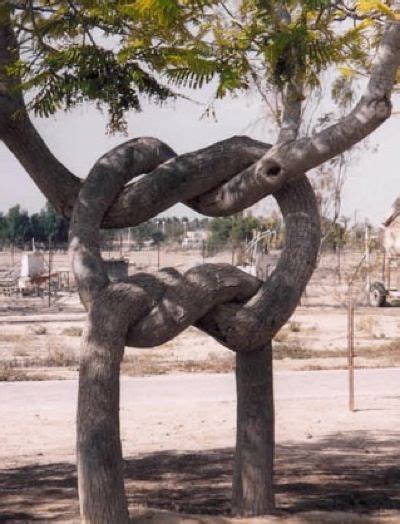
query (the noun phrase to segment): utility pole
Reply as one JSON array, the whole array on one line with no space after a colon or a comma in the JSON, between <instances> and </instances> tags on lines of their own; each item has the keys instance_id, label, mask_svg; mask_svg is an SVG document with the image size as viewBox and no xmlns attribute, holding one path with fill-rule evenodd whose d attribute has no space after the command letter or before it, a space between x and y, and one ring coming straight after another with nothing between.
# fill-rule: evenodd
<instances>
[{"instance_id":1,"label":"utility pole","mask_svg":"<svg viewBox=\"0 0 400 524\"><path fill-rule=\"evenodd\" d=\"M352 286L350 283L348 290L348 316L347 320L348 350L348 377L349 399L349 407L350 411L355 411L355 403L354 380L354 303L352 293Z\"/></svg>"},{"instance_id":2,"label":"utility pole","mask_svg":"<svg viewBox=\"0 0 400 524\"><path fill-rule=\"evenodd\" d=\"M367 272L366 279L366 290L367 294L369 294L371 286L370 264L370 227L367 221L365 223L365 252L366 268Z\"/></svg>"},{"instance_id":3,"label":"utility pole","mask_svg":"<svg viewBox=\"0 0 400 524\"><path fill-rule=\"evenodd\" d=\"M49 235L48 240L49 247L48 262L48 307L52 306L51 305L51 248L52 250L51 239L52 235Z\"/></svg>"}]
</instances>

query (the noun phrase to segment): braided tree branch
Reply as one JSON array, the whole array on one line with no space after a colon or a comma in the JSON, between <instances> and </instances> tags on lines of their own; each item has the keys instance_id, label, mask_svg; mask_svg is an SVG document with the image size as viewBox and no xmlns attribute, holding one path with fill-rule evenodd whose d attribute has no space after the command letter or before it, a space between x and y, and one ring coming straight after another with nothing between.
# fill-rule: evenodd
<instances>
[{"instance_id":1,"label":"braided tree branch","mask_svg":"<svg viewBox=\"0 0 400 524\"><path fill-rule=\"evenodd\" d=\"M223 264L207 264L191 269L182 276L173 269L154 275L137 274L125 282L110 284L99 251L99 229L105 214L127 182L127 165L132 166L129 171L133 177L139 175L147 161L149 151L154 151L154 139L137 139L117 147L102 157L94 166L84 184L76 204L71 225L71 250L74 270L82 300L88 309L96 298L106 289L116 289L125 305L124 309L128 326L127 345L147 347L163 344L193 323L235 351L249 351L260 348L264 340L272 338L292 313L314 268L319 245L319 221L317 207L312 189L304 175L275 194L284 217L286 226L286 245L276 269L264 284L236 268ZM207 190L208 184L215 183L207 173L219 163L225 163L227 169L224 175L224 181L236 174L227 152L237 147L237 141L246 143L241 165L236 166L236 171L251 160L255 163L270 146L247 138L234 138L214 148L208 148L200 165L193 163L198 172L197 191ZM149 175L132 184L142 185L154 183L151 198L137 189L129 194L137 196L129 202L137 216L149 218L149 201L164 203L174 195L163 183L163 174L168 171L178 157L160 165ZM178 175L174 191L185 190L186 178ZM190 204L201 201L203 193L195 195L191 192L184 195L192 197ZM186 165L193 161L189 153L185 159ZM155 194L156 187L161 188L161 193Z\"/></svg>"}]
</instances>

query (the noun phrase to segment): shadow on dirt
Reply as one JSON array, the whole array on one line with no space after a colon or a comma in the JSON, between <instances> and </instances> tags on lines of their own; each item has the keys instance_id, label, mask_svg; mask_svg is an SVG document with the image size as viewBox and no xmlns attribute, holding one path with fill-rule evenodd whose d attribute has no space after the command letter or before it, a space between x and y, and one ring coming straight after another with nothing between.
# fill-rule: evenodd
<instances>
[{"instance_id":1,"label":"shadow on dirt","mask_svg":"<svg viewBox=\"0 0 400 524\"><path fill-rule=\"evenodd\" d=\"M313 510L354 512L370 515L383 510L400 510L400 434L383 435L366 432L352 432L351 434L337 433L325 439L300 443L289 443L277 446L276 459L276 482L277 504L284 515L299 514ZM126 484L130 504L189 513L215 515L229 515L233 453L231 449L217 449L198 452L182 452L168 451L143 455L126 461ZM75 466L65 463L43 464L0 471L0 521L22 521L76 519L78 514Z\"/></svg>"}]
</instances>

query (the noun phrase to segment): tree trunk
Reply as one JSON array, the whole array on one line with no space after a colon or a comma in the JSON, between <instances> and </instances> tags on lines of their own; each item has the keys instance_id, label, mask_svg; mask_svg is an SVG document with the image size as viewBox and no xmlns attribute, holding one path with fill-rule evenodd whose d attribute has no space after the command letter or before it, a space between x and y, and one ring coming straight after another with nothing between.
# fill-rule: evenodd
<instances>
[{"instance_id":1,"label":"tree trunk","mask_svg":"<svg viewBox=\"0 0 400 524\"><path fill-rule=\"evenodd\" d=\"M273 476L274 444L274 411L272 365L272 346L270 340L264 349L247 353L237 353L236 362L237 406L237 430L235 458L233 480L232 513L238 516L254 516L267 514L274 511Z\"/></svg>"},{"instance_id":2,"label":"tree trunk","mask_svg":"<svg viewBox=\"0 0 400 524\"><path fill-rule=\"evenodd\" d=\"M77 451L79 498L82 522L100 524L122 524L130 522L123 480L123 463L119 429L119 379L120 367L124 346L124 336L121 336L121 330L111 322L113 313L108 311L110 316L106 324L103 319L90 314L86 334L83 339L79 376L78 412L77 417Z\"/></svg>"}]
</instances>

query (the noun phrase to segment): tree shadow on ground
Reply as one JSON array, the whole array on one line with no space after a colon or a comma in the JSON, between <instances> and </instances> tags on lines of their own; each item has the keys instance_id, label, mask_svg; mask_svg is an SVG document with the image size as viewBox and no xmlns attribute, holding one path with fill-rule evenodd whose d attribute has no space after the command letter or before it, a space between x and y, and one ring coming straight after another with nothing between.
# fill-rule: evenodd
<instances>
[{"instance_id":1,"label":"tree shadow on ground","mask_svg":"<svg viewBox=\"0 0 400 524\"><path fill-rule=\"evenodd\" d=\"M312 440L302 443L295 442L277 446L276 457L276 482L277 504L282 514L287 516L315 510L353 512L369 515L385 510L400 511L400 434L382 434L366 432L335 433L324 439ZM186 513L216 515L229 515L233 449L216 449L197 452L167 451L142 455L126 461L126 484L130 505L163 509ZM21 521L76 519L79 514L78 510L75 466L65 463L26 466L0 472L0 521Z\"/></svg>"}]
</instances>

